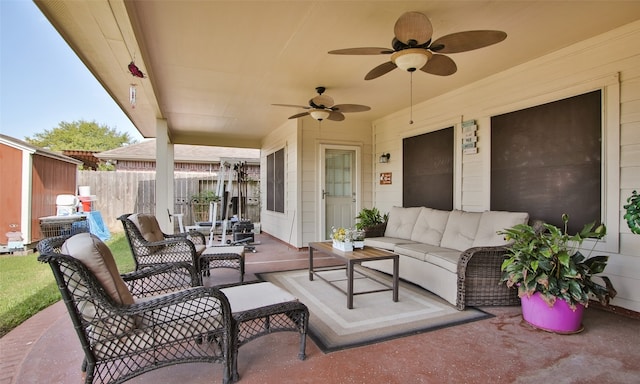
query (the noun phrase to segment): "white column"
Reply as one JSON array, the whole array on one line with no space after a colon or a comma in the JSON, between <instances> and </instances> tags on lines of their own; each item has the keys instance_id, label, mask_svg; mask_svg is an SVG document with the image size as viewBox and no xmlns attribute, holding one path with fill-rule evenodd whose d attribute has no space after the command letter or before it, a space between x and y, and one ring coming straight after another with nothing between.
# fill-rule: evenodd
<instances>
[{"instance_id":1,"label":"white column","mask_svg":"<svg viewBox=\"0 0 640 384\"><path fill-rule=\"evenodd\" d=\"M32 237L34 232L31 219L32 213L32 204L31 202L32 198L33 176L32 172L33 168L33 155L35 151L22 150L22 177L21 204L21 211L20 225L19 229L23 236L24 244L28 244L34 241Z\"/></svg>"},{"instance_id":2,"label":"white column","mask_svg":"<svg viewBox=\"0 0 640 384\"><path fill-rule=\"evenodd\" d=\"M174 146L170 141L167 123L165 119L156 119L156 183L155 187L156 203L155 215L163 232L171 234L174 233L172 221L170 223L168 212L173 214L174 206L174 185L173 181L174 165Z\"/></svg>"}]
</instances>

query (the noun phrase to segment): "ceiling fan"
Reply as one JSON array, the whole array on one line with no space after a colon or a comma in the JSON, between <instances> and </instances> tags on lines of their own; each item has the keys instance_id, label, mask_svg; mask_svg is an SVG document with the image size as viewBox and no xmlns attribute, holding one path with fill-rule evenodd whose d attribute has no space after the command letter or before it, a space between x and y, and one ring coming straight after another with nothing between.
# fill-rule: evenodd
<instances>
[{"instance_id":1,"label":"ceiling fan","mask_svg":"<svg viewBox=\"0 0 640 384\"><path fill-rule=\"evenodd\" d=\"M343 113L360 112L367 111L371 109L369 106L354 104L342 104L334 105L334 100L330 96L323 94L327 88L320 86L315 88L319 95L309 100L309 106L305 106L285 104L271 104L275 106L280 106L300 108L309 110L309 111L296 114L288 118L293 119L303 117L309 115L313 118L319 121L326 119L336 121L342 121L346 118Z\"/></svg>"},{"instance_id":2,"label":"ceiling fan","mask_svg":"<svg viewBox=\"0 0 640 384\"><path fill-rule=\"evenodd\" d=\"M506 32L493 30L476 30L459 32L443 36L432 42L433 27L428 17L419 12L407 12L400 16L393 27L395 36L392 40L392 48L365 47L334 50L327 53L331 54L352 55L372 55L391 54L391 60L374 68L365 76L365 80L371 80L381 76L397 68L410 72L418 70L435 75L444 76L452 75L458 70L454 60L442 54L458 53L481 48L503 41L507 36Z\"/></svg>"}]
</instances>

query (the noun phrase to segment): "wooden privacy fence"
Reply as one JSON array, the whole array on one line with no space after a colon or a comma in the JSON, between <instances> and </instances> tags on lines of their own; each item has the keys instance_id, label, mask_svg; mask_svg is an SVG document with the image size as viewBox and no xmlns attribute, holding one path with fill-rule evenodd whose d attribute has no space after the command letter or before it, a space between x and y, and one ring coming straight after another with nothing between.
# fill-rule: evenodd
<instances>
[{"instance_id":1,"label":"wooden privacy fence","mask_svg":"<svg viewBox=\"0 0 640 384\"><path fill-rule=\"evenodd\" d=\"M96 199L93 203L93 210L100 211L104 222L111 232L123 232L122 224L116 218L122 214L134 212L155 213L155 171L129 171L125 172L103 171L87 171L81 170L78 176L78 186L90 186L90 194L95 195ZM199 172L174 172L174 205L172 214L183 214L183 225L191 225L196 221L201 221L202 216L194 217L195 204L190 203L191 197L204 191L214 191L218 177L212 174ZM255 222L260 222L259 187L259 182L250 181L247 188L247 196L244 202L246 214L241 219ZM232 196L237 196L237 185L234 181L232 191ZM172 220L176 233L178 230L178 220Z\"/></svg>"}]
</instances>

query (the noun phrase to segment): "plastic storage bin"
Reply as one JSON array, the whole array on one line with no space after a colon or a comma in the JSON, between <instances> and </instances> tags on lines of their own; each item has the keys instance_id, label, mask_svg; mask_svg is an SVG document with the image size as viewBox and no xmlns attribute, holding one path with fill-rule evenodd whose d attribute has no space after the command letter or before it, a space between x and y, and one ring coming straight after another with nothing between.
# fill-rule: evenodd
<instances>
[{"instance_id":1,"label":"plastic storage bin","mask_svg":"<svg viewBox=\"0 0 640 384\"><path fill-rule=\"evenodd\" d=\"M86 216L78 215L70 215L66 216L52 216L40 218L40 227L42 238L46 238L64 235L75 234L90 231L89 224Z\"/></svg>"}]
</instances>

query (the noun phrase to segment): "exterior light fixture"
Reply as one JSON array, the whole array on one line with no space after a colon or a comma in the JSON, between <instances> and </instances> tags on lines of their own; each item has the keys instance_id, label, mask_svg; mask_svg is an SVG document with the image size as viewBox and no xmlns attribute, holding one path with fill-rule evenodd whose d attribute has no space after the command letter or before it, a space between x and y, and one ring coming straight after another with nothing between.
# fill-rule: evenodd
<instances>
[{"instance_id":1,"label":"exterior light fixture","mask_svg":"<svg viewBox=\"0 0 640 384\"><path fill-rule=\"evenodd\" d=\"M383 153L379 158L379 163L388 163L390 158L390 153Z\"/></svg>"},{"instance_id":2,"label":"exterior light fixture","mask_svg":"<svg viewBox=\"0 0 640 384\"><path fill-rule=\"evenodd\" d=\"M428 60L432 57L432 53L424 49L416 48L409 48L411 49L406 49L396 52L391 56L391 60L397 67L401 69L409 72L413 72L425 66Z\"/></svg>"},{"instance_id":3,"label":"exterior light fixture","mask_svg":"<svg viewBox=\"0 0 640 384\"><path fill-rule=\"evenodd\" d=\"M319 121L321 121L329 117L330 113L331 112L325 109L313 109L308 113L312 116L311 117Z\"/></svg>"}]
</instances>

